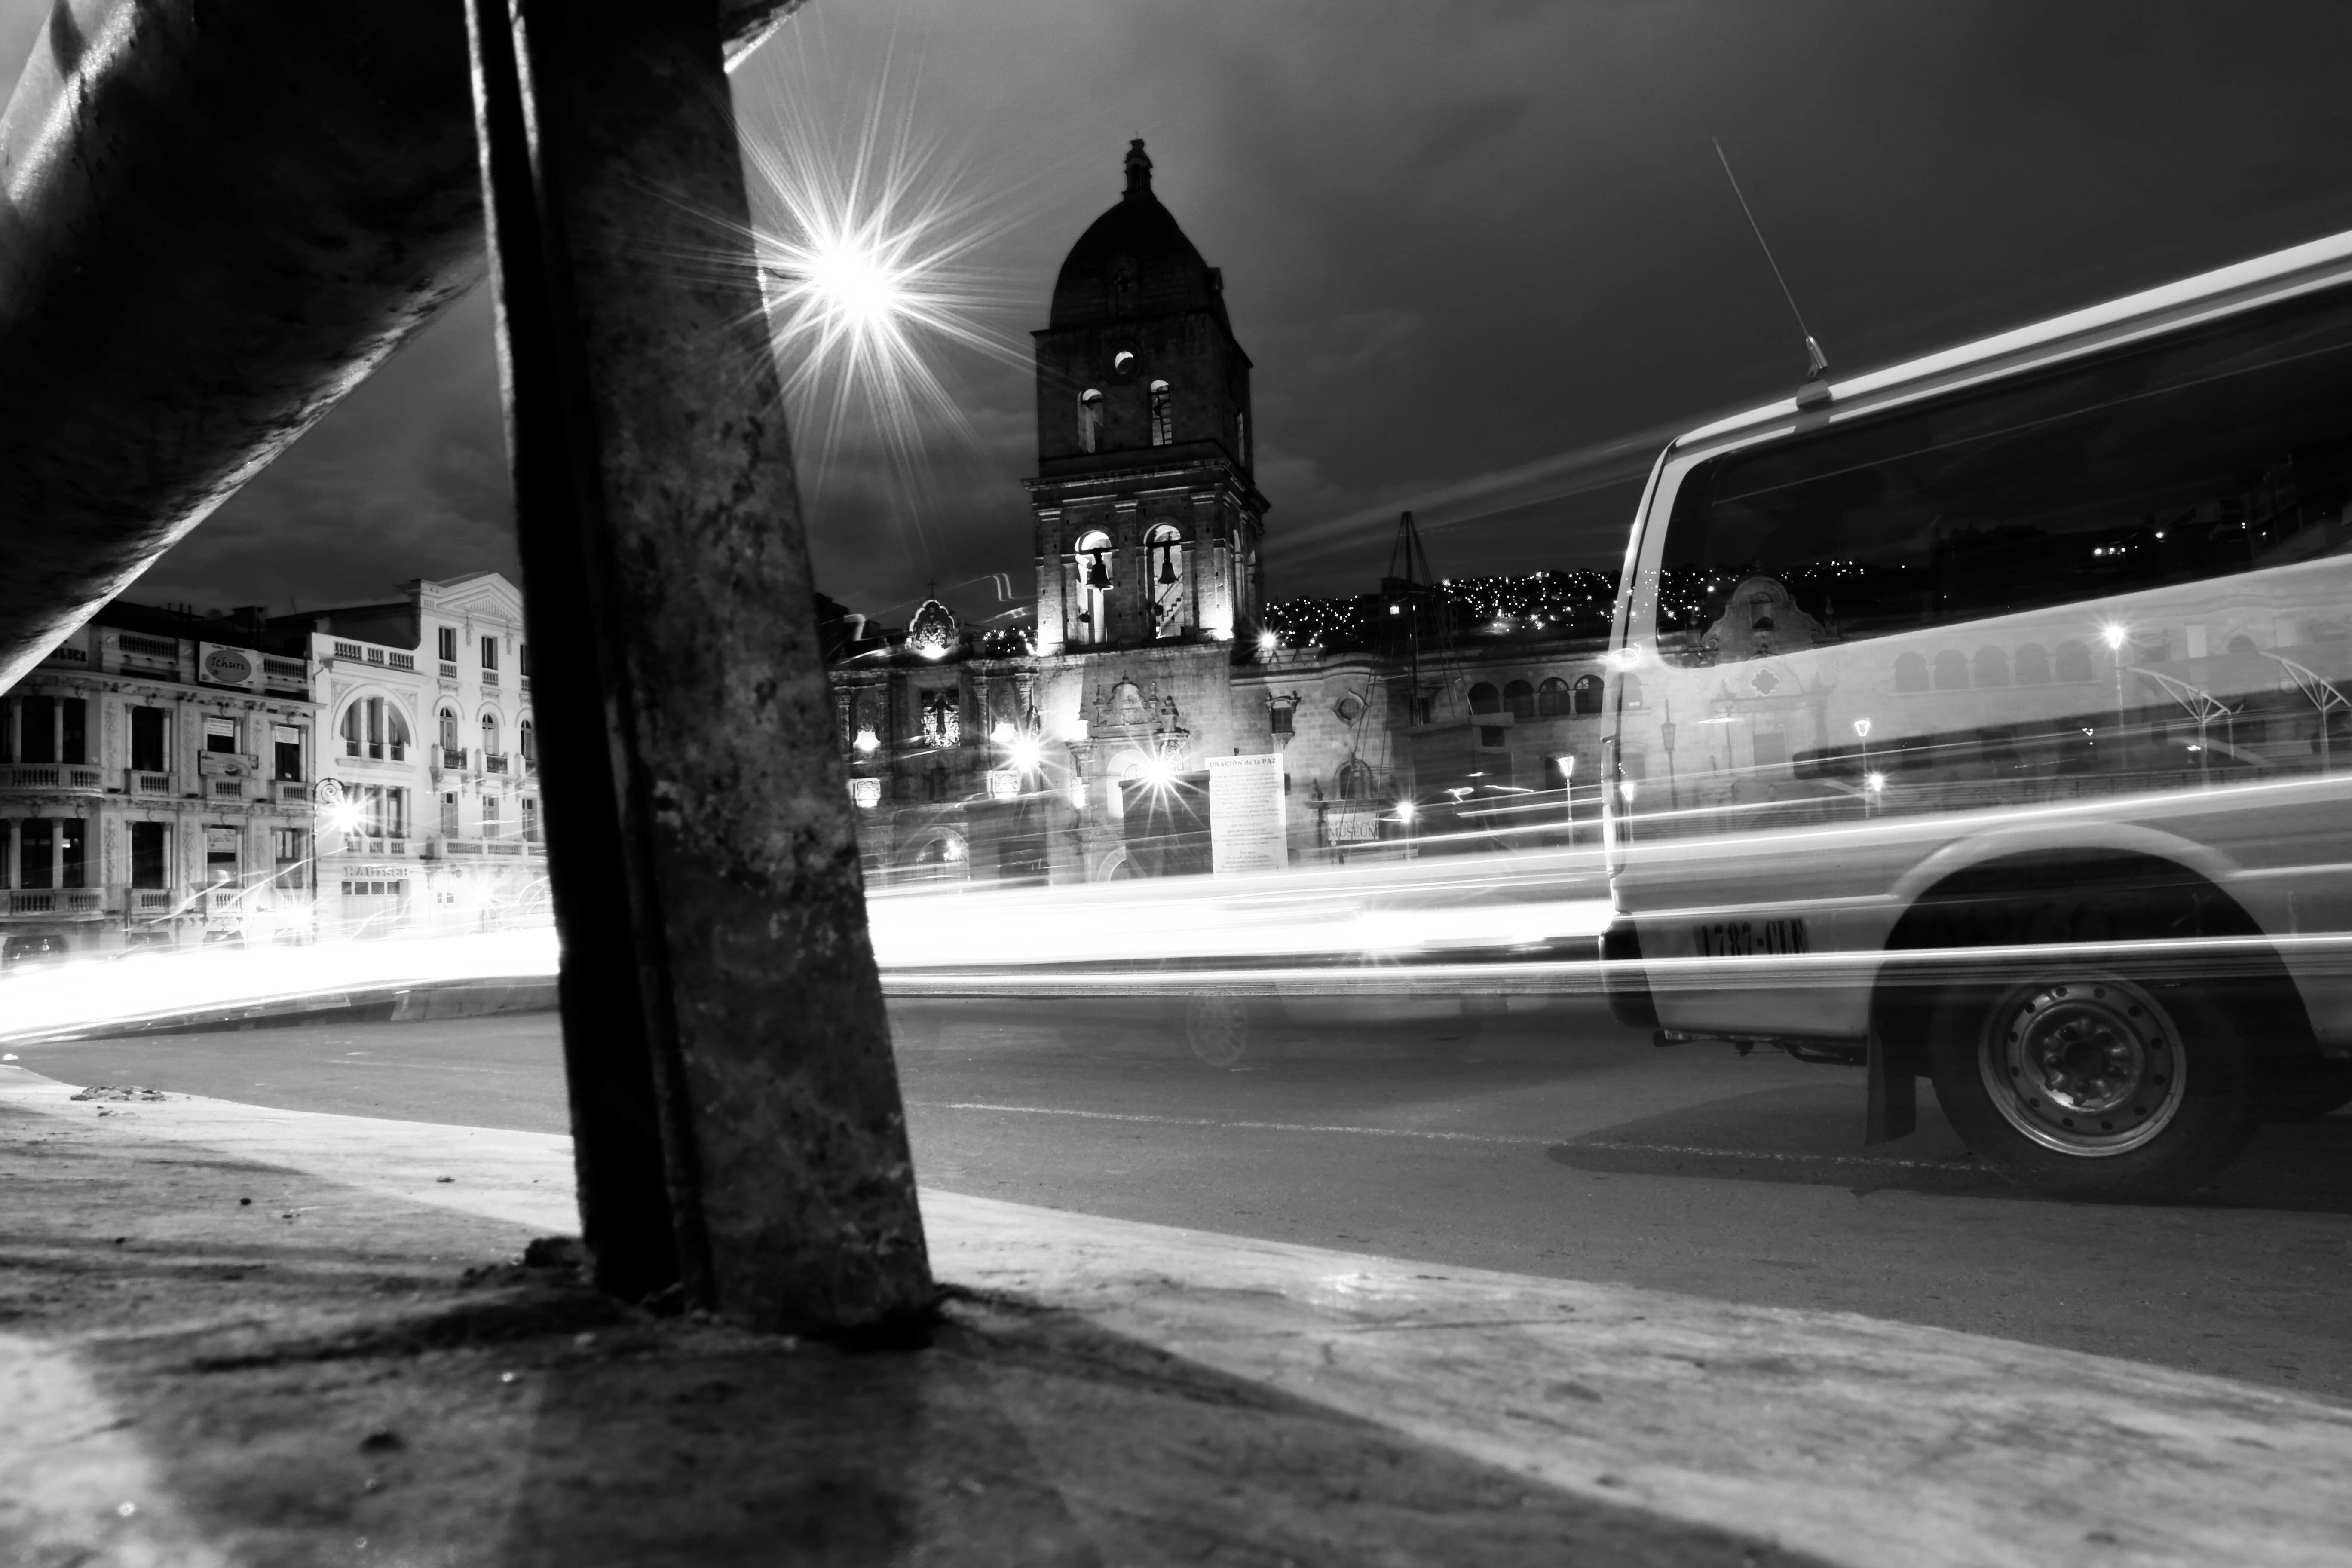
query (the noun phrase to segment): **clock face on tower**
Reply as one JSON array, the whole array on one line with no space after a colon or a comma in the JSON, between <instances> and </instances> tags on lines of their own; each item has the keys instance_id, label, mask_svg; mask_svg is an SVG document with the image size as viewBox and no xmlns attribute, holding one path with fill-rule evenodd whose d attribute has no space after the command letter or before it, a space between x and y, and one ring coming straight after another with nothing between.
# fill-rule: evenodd
<instances>
[{"instance_id":1,"label":"clock face on tower","mask_svg":"<svg viewBox=\"0 0 2352 1568\"><path fill-rule=\"evenodd\" d=\"M1129 381L1141 373L1143 366L1139 354L1130 347L1122 346L1114 349L1111 354L1110 372L1113 380L1122 382Z\"/></svg>"}]
</instances>

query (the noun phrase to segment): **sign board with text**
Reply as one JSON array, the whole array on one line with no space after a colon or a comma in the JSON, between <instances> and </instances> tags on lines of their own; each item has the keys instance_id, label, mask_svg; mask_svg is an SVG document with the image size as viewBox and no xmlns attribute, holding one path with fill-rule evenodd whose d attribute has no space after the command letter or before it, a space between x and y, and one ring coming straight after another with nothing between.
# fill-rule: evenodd
<instances>
[{"instance_id":1,"label":"sign board with text","mask_svg":"<svg viewBox=\"0 0 2352 1568\"><path fill-rule=\"evenodd\" d=\"M1283 758L1271 753L1208 759L1212 873L1222 875L1283 869L1287 862L1283 787Z\"/></svg>"},{"instance_id":2,"label":"sign board with text","mask_svg":"<svg viewBox=\"0 0 2352 1568\"><path fill-rule=\"evenodd\" d=\"M257 690L262 685L261 655L248 650L208 643L199 643L198 669L200 680L206 684Z\"/></svg>"}]
</instances>

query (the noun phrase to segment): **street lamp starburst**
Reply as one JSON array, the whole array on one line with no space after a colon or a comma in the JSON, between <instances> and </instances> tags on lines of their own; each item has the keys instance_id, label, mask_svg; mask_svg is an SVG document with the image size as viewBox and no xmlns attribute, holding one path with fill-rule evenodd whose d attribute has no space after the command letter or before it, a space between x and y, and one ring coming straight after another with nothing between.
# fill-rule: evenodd
<instances>
[{"instance_id":1,"label":"street lamp starburst","mask_svg":"<svg viewBox=\"0 0 2352 1568\"><path fill-rule=\"evenodd\" d=\"M982 200L968 174L915 133L913 96L893 90L886 72L864 107L863 117L828 124L788 97L768 101L769 113L745 121L741 141L754 219L751 238L769 330L797 435L806 443L817 485L844 447L878 447L906 483L920 488L926 443L942 435L969 447L979 443L961 404L948 384L949 362L967 353L1027 366L1021 348L986 324L999 305L974 258L1012 224L1014 203Z\"/></svg>"}]
</instances>

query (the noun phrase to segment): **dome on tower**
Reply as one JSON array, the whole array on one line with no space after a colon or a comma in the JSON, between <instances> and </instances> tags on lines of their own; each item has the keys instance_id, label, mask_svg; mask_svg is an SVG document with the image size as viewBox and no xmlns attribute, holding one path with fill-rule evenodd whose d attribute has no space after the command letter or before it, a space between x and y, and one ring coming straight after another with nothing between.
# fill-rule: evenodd
<instances>
[{"instance_id":1,"label":"dome on tower","mask_svg":"<svg viewBox=\"0 0 2352 1568\"><path fill-rule=\"evenodd\" d=\"M1124 318L1204 309L1224 319L1221 275L1207 264L1150 188L1151 163L1140 139L1135 139L1126 155L1127 187L1121 200L1090 225L1067 255L1056 280L1049 320L1050 331L1104 324Z\"/></svg>"}]
</instances>

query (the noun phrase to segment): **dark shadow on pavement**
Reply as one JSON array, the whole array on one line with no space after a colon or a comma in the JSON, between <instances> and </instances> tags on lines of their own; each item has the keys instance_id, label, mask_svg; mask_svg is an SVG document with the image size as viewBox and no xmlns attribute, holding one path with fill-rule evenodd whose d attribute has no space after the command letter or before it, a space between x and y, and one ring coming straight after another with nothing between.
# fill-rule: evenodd
<instances>
[{"instance_id":1,"label":"dark shadow on pavement","mask_svg":"<svg viewBox=\"0 0 2352 1568\"><path fill-rule=\"evenodd\" d=\"M1877 1146L1863 1145L1863 1087L1859 1072L1848 1072L1817 1085L1782 1087L1725 1098L1609 1127L1551 1147L1547 1155L1558 1163L1590 1172L1832 1185L1861 1191L1894 1190L2038 1202L1982 1164L1965 1148L1923 1084L1916 1132ZM2207 1187L2186 1201L2190 1205L2352 1214L2352 1115L2339 1113L2317 1121L2264 1125L2244 1154Z\"/></svg>"},{"instance_id":2,"label":"dark shadow on pavement","mask_svg":"<svg viewBox=\"0 0 2352 1568\"><path fill-rule=\"evenodd\" d=\"M1170 1354L1066 1313L1005 1300L951 1300L924 1349L863 1352L688 1320L656 1320L590 1294L568 1270L519 1267L521 1230L277 1170L15 1112L0 1117L0 1173L13 1205L0 1246L0 1309L14 1355L60 1355L95 1385L96 1404L50 1413L48 1443L128 1433L155 1477L133 1512L95 1508L62 1561L113 1560L151 1521L167 1521L247 1568L361 1562L516 1568L654 1564L1277 1564L1611 1563L1757 1568L1816 1561L1736 1535L1555 1489Z\"/></svg>"}]
</instances>

